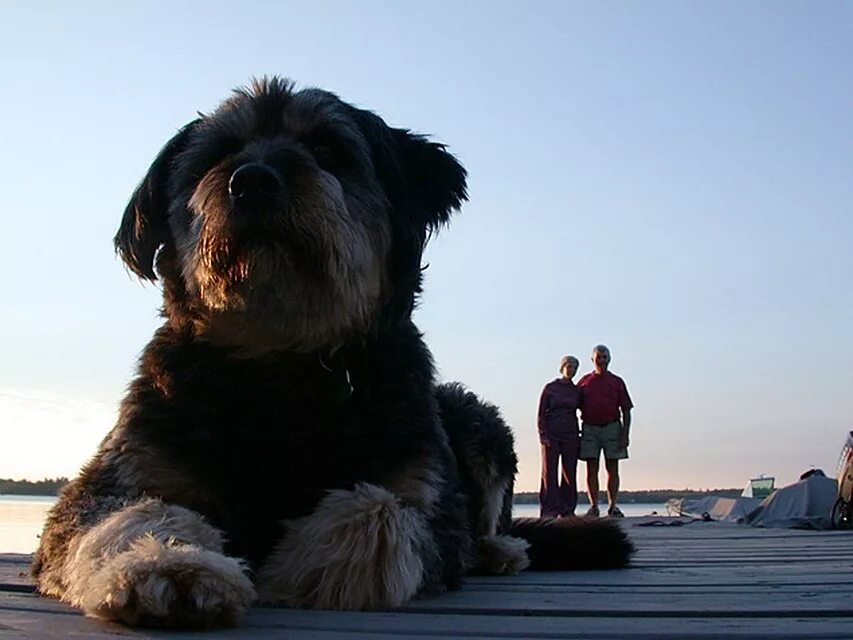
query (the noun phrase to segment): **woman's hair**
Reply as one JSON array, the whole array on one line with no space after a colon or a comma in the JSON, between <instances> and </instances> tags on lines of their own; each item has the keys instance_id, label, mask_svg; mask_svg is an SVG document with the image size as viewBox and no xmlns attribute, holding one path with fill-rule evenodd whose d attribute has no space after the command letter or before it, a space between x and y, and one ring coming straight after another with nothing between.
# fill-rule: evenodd
<instances>
[{"instance_id":1,"label":"woman's hair","mask_svg":"<svg viewBox=\"0 0 853 640\"><path fill-rule=\"evenodd\" d=\"M566 366L570 364L574 367L575 371L579 368L579 361L576 357L569 355L562 357L560 361L559 371L563 372L562 371Z\"/></svg>"}]
</instances>

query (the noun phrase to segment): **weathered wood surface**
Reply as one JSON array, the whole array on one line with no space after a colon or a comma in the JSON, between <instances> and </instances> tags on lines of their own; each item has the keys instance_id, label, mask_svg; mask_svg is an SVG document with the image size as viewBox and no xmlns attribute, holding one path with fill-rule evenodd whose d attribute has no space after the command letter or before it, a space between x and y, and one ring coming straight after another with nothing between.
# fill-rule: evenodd
<instances>
[{"instance_id":1,"label":"weathered wood surface","mask_svg":"<svg viewBox=\"0 0 853 640\"><path fill-rule=\"evenodd\" d=\"M398 611L372 613L311 611L253 608L240 629L180 634L184 637L330 639L403 638L639 638L853 638L853 534L846 532L818 532L756 529L716 523L645 527L636 525L650 518L628 519L623 524L639 548L631 569L603 572L526 573L506 578L471 578L461 591L417 601ZM86 618L61 603L35 595L27 571L29 555L0 554L0 638L175 638L175 633L131 629Z\"/></svg>"}]
</instances>

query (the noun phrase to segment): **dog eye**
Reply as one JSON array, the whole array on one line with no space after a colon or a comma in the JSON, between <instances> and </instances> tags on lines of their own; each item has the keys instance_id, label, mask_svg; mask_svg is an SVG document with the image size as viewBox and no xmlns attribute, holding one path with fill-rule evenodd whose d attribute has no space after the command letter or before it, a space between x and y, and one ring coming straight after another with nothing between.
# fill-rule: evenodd
<instances>
[{"instance_id":1,"label":"dog eye","mask_svg":"<svg viewBox=\"0 0 853 640\"><path fill-rule=\"evenodd\" d=\"M311 153L320 167L326 170L331 170L337 167L339 163L337 156L332 148L327 145L314 145L309 148Z\"/></svg>"}]
</instances>

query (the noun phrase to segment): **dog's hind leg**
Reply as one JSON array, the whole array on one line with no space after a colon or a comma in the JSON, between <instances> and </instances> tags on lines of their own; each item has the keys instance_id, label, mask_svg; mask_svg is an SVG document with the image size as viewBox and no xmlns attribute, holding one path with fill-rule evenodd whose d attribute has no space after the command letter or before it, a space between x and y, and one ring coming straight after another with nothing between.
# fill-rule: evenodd
<instances>
[{"instance_id":1,"label":"dog's hind leg","mask_svg":"<svg viewBox=\"0 0 853 640\"><path fill-rule=\"evenodd\" d=\"M472 572L490 575L502 575L519 573L530 565L527 553L528 543L522 539L501 533L500 521L507 498L511 501L512 495L512 483L493 477L485 485L485 501L479 512L476 544L477 560Z\"/></svg>"},{"instance_id":2,"label":"dog's hind leg","mask_svg":"<svg viewBox=\"0 0 853 640\"><path fill-rule=\"evenodd\" d=\"M528 566L527 543L521 539L503 534L511 526L512 495L517 464L512 433L495 406L481 400L458 383L439 385L436 392L443 424L456 457L463 489L467 497L470 524L476 543L476 561L472 571L487 574L511 574L519 572Z\"/></svg>"},{"instance_id":3,"label":"dog's hind leg","mask_svg":"<svg viewBox=\"0 0 853 640\"><path fill-rule=\"evenodd\" d=\"M234 625L254 598L254 589L240 561L224 555L221 534L196 512L146 497L114 511L90 528L77 531L68 530L62 557L46 557L47 553L40 549L39 590L80 608L88 615L122 622L133 625L173 627L207 627Z\"/></svg>"}]
</instances>

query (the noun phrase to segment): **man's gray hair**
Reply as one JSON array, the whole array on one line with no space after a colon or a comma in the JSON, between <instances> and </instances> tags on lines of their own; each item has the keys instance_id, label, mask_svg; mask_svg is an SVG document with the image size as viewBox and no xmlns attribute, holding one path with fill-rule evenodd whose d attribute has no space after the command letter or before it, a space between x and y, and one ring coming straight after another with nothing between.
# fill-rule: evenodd
<instances>
[{"instance_id":1,"label":"man's gray hair","mask_svg":"<svg viewBox=\"0 0 853 640\"><path fill-rule=\"evenodd\" d=\"M602 344L597 344L599 345L594 346L592 352L593 354L597 352L605 352L609 354L610 354L610 350L607 346Z\"/></svg>"},{"instance_id":2,"label":"man's gray hair","mask_svg":"<svg viewBox=\"0 0 853 640\"><path fill-rule=\"evenodd\" d=\"M575 370L577 370L579 366L579 361L575 356L568 355L561 358L559 370L562 371L569 364L573 365Z\"/></svg>"}]
</instances>

